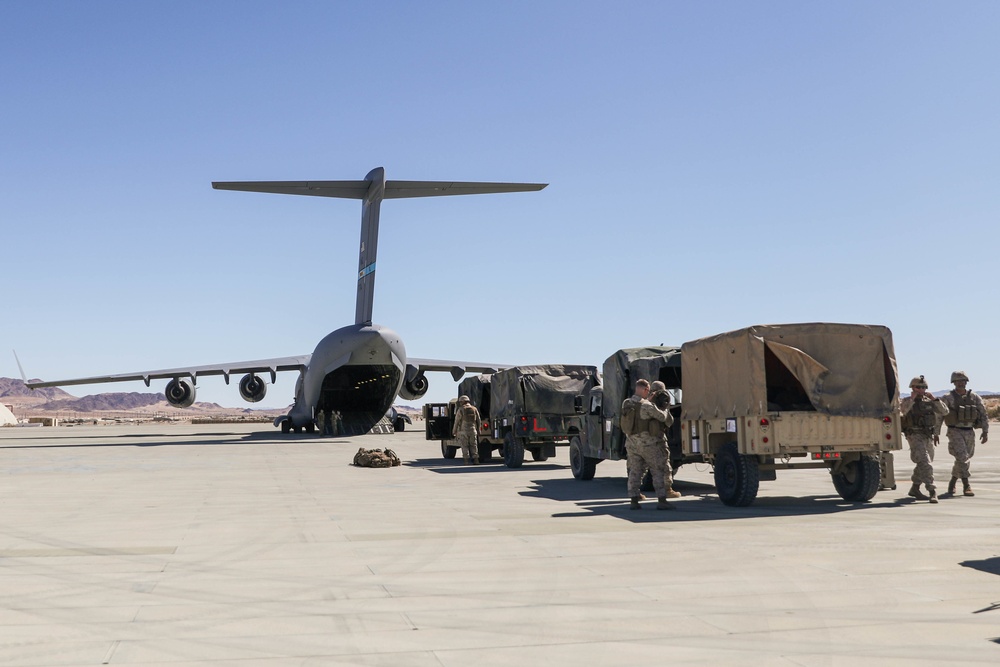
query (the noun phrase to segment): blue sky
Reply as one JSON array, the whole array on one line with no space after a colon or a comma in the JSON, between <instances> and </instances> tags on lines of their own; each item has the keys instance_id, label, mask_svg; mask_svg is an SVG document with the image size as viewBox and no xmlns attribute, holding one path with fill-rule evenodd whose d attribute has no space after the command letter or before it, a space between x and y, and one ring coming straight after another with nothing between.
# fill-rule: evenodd
<instances>
[{"instance_id":1,"label":"blue sky","mask_svg":"<svg viewBox=\"0 0 1000 667\"><path fill-rule=\"evenodd\" d=\"M361 179L374 166L385 166L388 179L550 182L542 193L386 201L382 213L374 320L399 332L412 356L522 363L600 363L619 347L681 342L753 324L816 321L885 324L893 330L901 378L925 373L933 390L946 388L951 370L966 369L973 389L1000 391L995 263L1000 205L1000 3L992 2L286 2L60 2L32 0L0 2L0 216L4 253L1 349L16 349L31 376L54 379L310 353L325 333L353 321L360 208L356 201L213 191L211 180ZM242 407L236 387L204 377L197 398ZM270 390L266 405L289 404L295 375L284 374ZM446 400L456 392L449 375L434 374L426 400ZM147 389L140 383L69 388L75 394ZM10 352L0 375L19 376Z\"/></svg>"}]
</instances>

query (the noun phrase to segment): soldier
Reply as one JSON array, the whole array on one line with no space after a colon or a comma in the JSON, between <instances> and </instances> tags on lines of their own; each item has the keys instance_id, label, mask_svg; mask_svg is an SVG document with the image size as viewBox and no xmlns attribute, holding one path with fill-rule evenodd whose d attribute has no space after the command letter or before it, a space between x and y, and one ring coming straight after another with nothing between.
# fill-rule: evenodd
<instances>
[{"instance_id":1,"label":"soldier","mask_svg":"<svg viewBox=\"0 0 1000 667\"><path fill-rule=\"evenodd\" d=\"M662 426L662 438L663 446L666 450L666 455L664 473L665 477L666 495L667 498L678 498L682 495L673 489L672 467L670 461L670 455L669 444L667 436L667 431L673 422L672 415L669 415L669 407L671 403L671 398L666 389L665 384L661 381L654 381L651 386L651 390L649 398L653 405L663 411L668 413L669 421Z\"/></svg>"},{"instance_id":2,"label":"soldier","mask_svg":"<svg viewBox=\"0 0 1000 667\"><path fill-rule=\"evenodd\" d=\"M901 405L902 421L902 430L908 442L911 460L916 465L911 477L912 485L908 495L918 500L928 500L932 503L938 502L933 476L934 447L938 444L941 418L949 412L947 405L942 401L926 391L928 386L923 375L912 379L910 385L911 395L903 399ZM919 487L921 483L926 485L929 496L922 495Z\"/></svg>"},{"instance_id":3,"label":"soldier","mask_svg":"<svg viewBox=\"0 0 1000 667\"><path fill-rule=\"evenodd\" d=\"M628 489L632 510L641 509L640 500L640 489L642 478L648 466L658 498L656 509L661 510L671 510L675 508L667 502L668 490L669 458L666 442L666 431L673 422L672 416L665 410L659 408L647 399L650 394L650 384L645 380L641 379L636 382L636 393L622 405L622 415L633 410L638 410L637 426L633 434L627 437L626 444L628 473ZM663 383L653 383L658 385L663 389ZM631 406L625 405L631 402Z\"/></svg>"},{"instance_id":4,"label":"soldier","mask_svg":"<svg viewBox=\"0 0 1000 667\"><path fill-rule=\"evenodd\" d=\"M462 451L464 463L469 465L470 461L474 464L478 464L478 439L481 423L481 417L477 408L472 405L468 396L462 395L459 399L452 434L457 439Z\"/></svg>"},{"instance_id":5,"label":"soldier","mask_svg":"<svg viewBox=\"0 0 1000 667\"><path fill-rule=\"evenodd\" d=\"M981 397L967 389L969 378L963 371L954 371L951 376L951 382L955 385L955 389L941 399L950 409L943 422L948 426L947 432L949 453L955 458L948 490L948 495L954 495L958 478L962 480L964 496L974 496L969 480L970 472L969 462L975 452L975 428L981 428L980 444L985 444L988 439L989 420Z\"/></svg>"}]
</instances>

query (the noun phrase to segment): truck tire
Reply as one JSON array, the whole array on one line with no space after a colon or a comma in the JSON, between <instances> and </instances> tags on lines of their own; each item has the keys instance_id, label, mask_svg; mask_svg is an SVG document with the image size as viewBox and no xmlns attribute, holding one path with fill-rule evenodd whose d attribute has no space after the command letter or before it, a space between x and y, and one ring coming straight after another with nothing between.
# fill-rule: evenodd
<instances>
[{"instance_id":1,"label":"truck tire","mask_svg":"<svg viewBox=\"0 0 1000 667\"><path fill-rule=\"evenodd\" d=\"M831 470L832 481L839 495L845 500L855 502L867 502L875 496L881 484L881 471L879 461L876 457L864 453L858 460L847 462L842 465L840 471L835 473Z\"/></svg>"},{"instance_id":2,"label":"truck tire","mask_svg":"<svg viewBox=\"0 0 1000 667\"><path fill-rule=\"evenodd\" d=\"M395 432L403 432L405 428L406 421L401 416L396 418L394 422L393 427Z\"/></svg>"},{"instance_id":3,"label":"truck tire","mask_svg":"<svg viewBox=\"0 0 1000 667\"><path fill-rule=\"evenodd\" d=\"M488 463L492 461L492 445L486 440L481 440L478 445L478 455L480 463Z\"/></svg>"},{"instance_id":4,"label":"truck tire","mask_svg":"<svg viewBox=\"0 0 1000 667\"><path fill-rule=\"evenodd\" d=\"M584 481L588 481L593 479L595 475L597 462L600 460L585 456L582 451L581 443L579 437L575 436L571 440L569 454L571 469L574 477L579 480Z\"/></svg>"},{"instance_id":5,"label":"truck tire","mask_svg":"<svg viewBox=\"0 0 1000 667\"><path fill-rule=\"evenodd\" d=\"M441 441L441 450L442 456L446 459L455 459L457 451L458 447L447 445L445 441Z\"/></svg>"},{"instance_id":6,"label":"truck tire","mask_svg":"<svg viewBox=\"0 0 1000 667\"><path fill-rule=\"evenodd\" d=\"M503 454L505 466L509 468L519 468L523 465L524 459L524 445L511 433L507 433L504 438Z\"/></svg>"},{"instance_id":7,"label":"truck tire","mask_svg":"<svg viewBox=\"0 0 1000 667\"><path fill-rule=\"evenodd\" d=\"M531 450L532 460L538 462L545 461L549 458L545 451L544 446Z\"/></svg>"},{"instance_id":8,"label":"truck tire","mask_svg":"<svg viewBox=\"0 0 1000 667\"><path fill-rule=\"evenodd\" d=\"M759 470L755 457L738 454L737 442L724 444L715 457L714 466L714 476L717 493L724 504L729 506L740 507L749 506L756 498L759 488Z\"/></svg>"}]
</instances>

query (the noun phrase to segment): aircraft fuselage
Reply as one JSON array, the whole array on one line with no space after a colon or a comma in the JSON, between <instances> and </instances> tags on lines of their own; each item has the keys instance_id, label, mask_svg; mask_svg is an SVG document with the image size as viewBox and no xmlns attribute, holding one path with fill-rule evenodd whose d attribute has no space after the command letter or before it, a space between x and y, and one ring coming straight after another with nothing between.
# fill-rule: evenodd
<instances>
[{"instance_id":1,"label":"aircraft fuselage","mask_svg":"<svg viewBox=\"0 0 1000 667\"><path fill-rule=\"evenodd\" d=\"M407 357L404 344L398 334L388 328L372 324L354 324L336 330L325 337L318 343L304 372L301 376L296 388L295 404L287 416L290 428L308 427L322 410L325 416L340 413L334 424L337 435L360 435L368 432L389 410L404 381Z\"/></svg>"}]
</instances>

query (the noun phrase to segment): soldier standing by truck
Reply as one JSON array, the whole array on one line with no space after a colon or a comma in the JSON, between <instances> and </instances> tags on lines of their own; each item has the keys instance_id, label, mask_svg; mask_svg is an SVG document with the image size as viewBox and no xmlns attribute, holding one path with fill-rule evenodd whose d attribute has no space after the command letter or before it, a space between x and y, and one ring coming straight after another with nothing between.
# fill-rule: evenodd
<instances>
[{"instance_id":1,"label":"soldier standing by truck","mask_svg":"<svg viewBox=\"0 0 1000 667\"><path fill-rule=\"evenodd\" d=\"M658 500L656 507L659 510L671 510L675 508L667 502L668 487L666 482L669 468L668 452L666 442L666 431L673 422L672 416L665 410L660 409L647 399L650 394L650 386L647 380L641 379L636 382L636 393L624 402L622 408L622 429L627 435L626 447L628 454L628 490L631 504L630 508L634 510L641 509L640 500L640 489L645 470L649 468Z\"/></svg>"},{"instance_id":2,"label":"soldier standing by truck","mask_svg":"<svg viewBox=\"0 0 1000 667\"><path fill-rule=\"evenodd\" d=\"M481 418L478 409L472 405L468 396L459 396L457 412L452 433L457 439L462 451L464 463L468 465L470 461L474 464L479 464L478 449L478 439L481 423Z\"/></svg>"},{"instance_id":3,"label":"soldier standing by truck","mask_svg":"<svg viewBox=\"0 0 1000 667\"><path fill-rule=\"evenodd\" d=\"M955 385L955 389L942 398L950 410L944 421L948 428L947 432L949 453L955 458L948 490L948 495L954 495L958 478L962 480L964 496L974 496L970 483L970 462L975 450L975 428L981 428L980 444L985 444L988 439L989 422L985 406L980 396L967 390L968 376L962 371L954 371L951 376L951 382Z\"/></svg>"},{"instance_id":4,"label":"soldier standing by truck","mask_svg":"<svg viewBox=\"0 0 1000 667\"><path fill-rule=\"evenodd\" d=\"M911 395L901 401L901 428L910 448L910 455L915 467L911 478L912 486L907 495L919 500L928 500L932 503L938 502L933 476L934 447L939 443L940 418L949 413L947 405L938 398L927 392L928 386L923 375L912 379L910 385ZM923 495L920 490L921 483L926 486L929 496Z\"/></svg>"}]
</instances>

